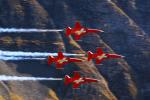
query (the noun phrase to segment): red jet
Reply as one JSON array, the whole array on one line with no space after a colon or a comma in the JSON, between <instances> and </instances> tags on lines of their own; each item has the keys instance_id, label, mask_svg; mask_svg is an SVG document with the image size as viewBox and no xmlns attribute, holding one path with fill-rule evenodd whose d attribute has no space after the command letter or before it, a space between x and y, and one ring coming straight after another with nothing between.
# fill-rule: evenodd
<instances>
[{"instance_id":1,"label":"red jet","mask_svg":"<svg viewBox=\"0 0 150 100\"><path fill-rule=\"evenodd\" d=\"M71 62L82 62L82 60L77 58L73 58L65 57L62 52L58 52L58 56L56 58L52 56L49 56L48 59L48 65L52 64L54 61L56 64L56 69L63 69L63 65L67 64Z\"/></svg>"},{"instance_id":2,"label":"red jet","mask_svg":"<svg viewBox=\"0 0 150 100\"><path fill-rule=\"evenodd\" d=\"M83 36L87 34L88 33L92 33L105 32L102 30L96 29L92 29L81 26L80 22L76 22L75 25L75 27L74 28L68 27L66 29L66 36L69 37L72 33L74 36L75 40L79 40L81 36Z\"/></svg>"},{"instance_id":3,"label":"red jet","mask_svg":"<svg viewBox=\"0 0 150 100\"><path fill-rule=\"evenodd\" d=\"M80 88L78 87L82 84L93 82L98 82L98 80L97 79L89 78L81 77L79 73L80 72L74 71L74 76L72 78L68 75L65 75L64 81L65 80L64 84L66 85L71 84L73 84L73 89L75 89Z\"/></svg>"},{"instance_id":4,"label":"red jet","mask_svg":"<svg viewBox=\"0 0 150 100\"><path fill-rule=\"evenodd\" d=\"M97 51L98 52L93 54L91 51L88 51L88 61L89 61L94 58L96 59L96 64L100 64L103 60L113 58L123 58L124 56L116 54L112 54L104 53L101 48L98 48Z\"/></svg>"}]
</instances>

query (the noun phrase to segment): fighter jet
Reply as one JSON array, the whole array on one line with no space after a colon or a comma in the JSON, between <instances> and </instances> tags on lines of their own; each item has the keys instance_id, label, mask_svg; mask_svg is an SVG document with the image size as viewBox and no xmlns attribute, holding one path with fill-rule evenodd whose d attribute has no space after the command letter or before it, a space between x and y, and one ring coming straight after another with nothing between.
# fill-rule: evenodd
<instances>
[{"instance_id":1,"label":"fighter jet","mask_svg":"<svg viewBox=\"0 0 150 100\"><path fill-rule=\"evenodd\" d=\"M87 52L88 56L88 61L90 61L90 60L95 58L96 60L96 64L100 64L103 60L112 58L116 59L114 58L123 58L124 56L116 54L112 54L104 53L101 48L97 48L97 53L93 53L90 51Z\"/></svg>"},{"instance_id":2,"label":"fighter jet","mask_svg":"<svg viewBox=\"0 0 150 100\"><path fill-rule=\"evenodd\" d=\"M82 62L82 60L78 58L75 58L65 57L62 52L58 52L58 56L56 58L53 56L49 56L48 59L48 65L52 64L53 62L56 63L56 69L64 69L63 65L73 62Z\"/></svg>"},{"instance_id":3,"label":"fighter jet","mask_svg":"<svg viewBox=\"0 0 150 100\"><path fill-rule=\"evenodd\" d=\"M81 26L80 22L76 22L75 25L75 27L74 28L68 27L66 29L66 36L69 37L70 35L74 35L74 39L77 41L80 40L81 36L83 36L87 34L88 33L92 33L105 32L103 30L95 29L85 28L87 27Z\"/></svg>"},{"instance_id":4,"label":"fighter jet","mask_svg":"<svg viewBox=\"0 0 150 100\"><path fill-rule=\"evenodd\" d=\"M68 75L65 75L64 82L65 86L66 85L72 84L73 85L73 89L78 89L81 84L84 84L94 82L98 82L98 80L97 79L82 77L80 76L79 72L75 71L74 72L74 76L72 78Z\"/></svg>"}]
</instances>

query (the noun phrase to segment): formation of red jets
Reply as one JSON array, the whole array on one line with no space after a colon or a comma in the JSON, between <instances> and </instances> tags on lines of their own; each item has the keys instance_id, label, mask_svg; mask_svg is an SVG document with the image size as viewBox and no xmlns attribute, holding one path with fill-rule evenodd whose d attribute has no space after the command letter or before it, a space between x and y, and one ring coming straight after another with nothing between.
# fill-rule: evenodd
<instances>
[{"instance_id":1,"label":"formation of red jets","mask_svg":"<svg viewBox=\"0 0 150 100\"><path fill-rule=\"evenodd\" d=\"M73 28L69 27L67 27L65 31L66 31L66 37L73 36L74 40L78 41L79 39L80 41L81 37L91 33L100 33L105 31L98 29L93 29L85 27L80 24L80 22L76 22L74 27ZM86 61L78 58L74 58L63 56L65 55L61 52L58 52L57 57L51 56L48 57L48 65L52 65L50 64L55 63L56 65L56 69L64 69L64 66L67 64L74 62L82 62ZM84 55L86 56L87 54L87 59L85 60L89 61L93 59L97 60L96 61L96 64L101 64L103 60L110 59L123 58L123 56L122 55L114 54L104 53L101 48L97 48L97 49L96 53L94 53L90 51L89 51ZM73 84L73 87L74 89L79 88L80 85L83 84L93 82L98 82L98 80L93 78L81 77L81 76L78 71L77 73L75 70L73 78L72 76L71 78L69 75L65 75L64 81L65 79L65 85ZM55 31L64 31L62 30L52 30ZM33 31L35 31L35 29L30 29ZM49 32L51 31L46 31ZM11 28L10 30L12 30ZM22 32L24 32L23 30Z\"/></svg>"},{"instance_id":2,"label":"formation of red jets","mask_svg":"<svg viewBox=\"0 0 150 100\"><path fill-rule=\"evenodd\" d=\"M66 36L69 37L70 35L74 35L73 36L76 41L80 40L81 37L90 33L99 33L103 32L103 30L95 29L93 29L87 28L83 26L78 22L76 22L74 28L68 27L66 29ZM48 57L48 65L52 65L50 64L55 63L56 65L56 69L64 69L64 66L69 63L74 62L83 62L84 60L77 58L65 57L63 53L62 52L58 52L58 53L57 57L51 56ZM80 72L75 71L73 77L68 76L70 75L65 75L64 82L65 86L66 85L72 84L73 85L73 89L77 89L82 84L93 82L98 82L98 80L97 79L82 77L81 76L79 73ZM87 61L89 61L93 59L97 60L96 61L96 64L98 64L102 63L103 60L110 59L123 58L123 56L122 55L114 54L104 53L101 48L97 48L97 49L96 53L94 53L90 51L88 51L86 55L87 55Z\"/></svg>"},{"instance_id":3,"label":"formation of red jets","mask_svg":"<svg viewBox=\"0 0 150 100\"><path fill-rule=\"evenodd\" d=\"M74 28L68 27L66 29L66 36L69 37L70 35L74 35L73 36L76 41L80 40L81 37L90 33L99 33L103 32L103 30L87 28L83 26L78 22L76 22ZM56 69L64 69L64 66L69 63L74 62L83 62L83 60L78 58L65 57L62 52L58 52L58 53L57 57L49 56L48 59L48 65L52 65L50 64L55 63L56 65ZM80 72L75 71L74 74L75 75L71 78L69 75L65 75L64 82L65 86L66 85L72 84L73 85L73 89L77 89L82 84L93 82L98 82L98 80L93 78L80 77L82 76L78 73ZM101 48L97 48L97 49L96 53L94 53L90 51L88 51L85 55L89 56L87 57L87 61L89 61L93 59L97 60L96 61L96 64L100 64L103 60L110 59L123 58L123 56L122 55L114 54L104 53Z\"/></svg>"},{"instance_id":4,"label":"formation of red jets","mask_svg":"<svg viewBox=\"0 0 150 100\"><path fill-rule=\"evenodd\" d=\"M65 57L62 52L58 52L58 56L57 57L49 56L48 59L48 65L51 65L52 63L56 63L56 69L64 69L64 65L65 65L72 62L83 62L84 60L77 58ZM97 48L97 52L95 53L94 53L90 51L87 52L87 57L88 55L87 60L88 61L89 61L93 59L96 59L96 64L100 64L103 60L110 59L123 58L124 56L116 54L114 54L104 53L101 48Z\"/></svg>"},{"instance_id":5,"label":"formation of red jets","mask_svg":"<svg viewBox=\"0 0 150 100\"><path fill-rule=\"evenodd\" d=\"M66 36L68 37L72 35L73 35L75 41L76 39L76 41L80 40L81 37L90 33L99 33L104 32L103 30L95 29L93 29L87 28L81 25L80 22L76 22L74 28L68 27L66 29ZM65 75L64 82L65 86L66 85L72 84L73 88L73 89L77 89L82 84L84 84L92 82L98 82L98 80L93 78L81 77L82 76L78 73L80 72L74 71L74 76L72 77L68 76L70 75ZM57 57L49 56L48 59L48 65L52 65L50 64L55 63L56 65L56 69L64 69L64 65L65 65L72 62L83 62L83 60L78 58L65 57L62 52L58 52L58 53ZM89 61L93 59L97 60L96 61L96 64L100 64L103 60L111 59L122 58L124 57L122 55L114 54L104 53L102 49L101 48L97 48L97 49L96 53L94 53L90 51L88 51L85 55L89 56L87 57L87 61Z\"/></svg>"},{"instance_id":6,"label":"formation of red jets","mask_svg":"<svg viewBox=\"0 0 150 100\"><path fill-rule=\"evenodd\" d=\"M79 72L74 72L74 76L72 78L68 75L66 75L64 79L65 81L65 85L73 84L71 85L73 85L73 89L75 89L80 88L78 87L82 84L93 82L98 82L98 80L97 79L82 77L80 76ZM53 62L56 63L56 69L63 69L65 64L67 64L73 62L82 62L84 61L78 58L75 58L65 57L62 52L58 52L58 56L56 58L52 56L49 56L48 59L48 65L52 64ZM96 59L96 64L100 64L103 60L108 59L123 58L123 56L116 54L112 54L104 53L101 48L98 48L96 53L93 53L90 51L87 52L88 55L87 60L90 61L92 59Z\"/></svg>"}]
</instances>

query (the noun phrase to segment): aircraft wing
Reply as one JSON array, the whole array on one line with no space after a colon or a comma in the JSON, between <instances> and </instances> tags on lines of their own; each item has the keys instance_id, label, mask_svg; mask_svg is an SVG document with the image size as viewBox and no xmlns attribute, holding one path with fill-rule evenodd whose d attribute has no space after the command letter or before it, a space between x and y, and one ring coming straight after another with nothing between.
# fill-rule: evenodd
<instances>
[{"instance_id":1,"label":"aircraft wing","mask_svg":"<svg viewBox=\"0 0 150 100\"><path fill-rule=\"evenodd\" d=\"M81 36L79 35L74 35L74 39L76 40L80 40Z\"/></svg>"},{"instance_id":2,"label":"aircraft wing","mask_svg":"<svg viewBox=\"0 0 150 100\"><path fill-rule=\"evenodd\" d=\"M100 64L101 63L103 59L99 60L100 59L96 59L96 64Z\"/></svg>"},{"instance_id":3,"label":"aircraft wing","mask_svg":"<svg viewBox=\"0 0 150 100\"><path fill-rule=\"evenodd\" d=\"M63 64L56 63L56 69L64 69Z\"/></svg>"},{"instance_id":4,"label":"aircraft wing","mask_svg":"<svg viewBox=\"0 0 150 100\"><path fill-rule=\"evenodd\" d=\"M79 84L75 83L73 85L74 90L75 89L79 88L80 84L79 82Z\"/></svg>"}]
</instances>

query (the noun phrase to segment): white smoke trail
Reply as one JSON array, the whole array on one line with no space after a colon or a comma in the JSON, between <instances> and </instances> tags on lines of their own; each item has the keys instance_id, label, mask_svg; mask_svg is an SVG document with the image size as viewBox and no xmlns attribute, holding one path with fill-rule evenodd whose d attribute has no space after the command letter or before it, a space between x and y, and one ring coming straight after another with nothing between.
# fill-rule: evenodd
<instances>
[{"instance_id":1,"label":"white smoke trail","mask_svg":"<svg viewBox=\"0 0 150 100\"><path fill-rule=\"evenodd\" d=\"M53 56L57 56L57 53L53 53L41 52L30 52L16 51L4 51L0 50L0 56L2 56L11 57L9 56L16 57L14 56L18 57L16 56L23 57L47 57L51 55ZM82 56L85 54L77 54L67 53L63 53L65 57L66 56Z\"/></svg>"},{"instance_id":2,"label":"white smoke trail","mask_svg":"<svg viewBox=\"0 0 150 100\"><path fill-rule=\"evenodd\" d=\"M44 58L40 57L42 58L38 57L39 58L35 57L12 57L14 56L8 57L4 56L0 56L0 60L8 61L12 61L17 60L15 61L20 60L44 60L48 58Z\"/></svg>"},{"instance_id":3,"label":"white smoke trail","mask_svg":"<svg viewBox=\"0 0 150 100\"><path fill-rule=\"evenodd\" d=\"M18 28L19 29L15 28L0 28L0 33L5 33L6 32L11 33L9 32L18 33L23 33L21 32L25 33L36 32L59 32L64 30L62 29L32 29Z\"/></svg>"},{"instance_id":4,"label":"white smoke trail","mask_svg":"<svg viewBox=\"0 0 150 100\"><path fill-rule=\"evenodd\" d=\"M4 51L0 50L0 60L7 60L5 61L10 60L43 60L47 59L47 57L51 55L52 56L57 56L58 54L57 53L53 53L41 52L30 52L16 51ZM84 54L75 54L67 53L63 53L65 57L66 56L84 56Z\"/></svg>"},{"instance_id":5,"label":"white smoke trail","mask_svg":"<svg viewBox=\"0 0 150 100\"><path fill-rule=\"evenodd\" d=\"M24 77L12 76L0 75L0 81L59 81L64 79L62 78L52 78L38 77Z\"/></svg>"}]
</instances>

